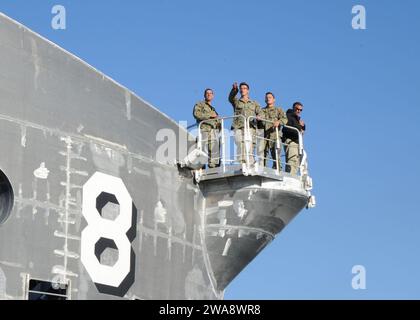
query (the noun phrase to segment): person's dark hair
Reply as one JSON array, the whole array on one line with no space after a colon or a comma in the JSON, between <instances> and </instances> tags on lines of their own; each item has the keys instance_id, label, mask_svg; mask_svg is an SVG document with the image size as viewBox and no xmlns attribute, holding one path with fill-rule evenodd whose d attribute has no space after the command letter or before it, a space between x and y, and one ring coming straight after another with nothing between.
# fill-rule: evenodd
<instances>
[{"instance_id":1,"label":"person's dark hair","mask_svg":"<svg viewBox=\"0 0 420 320\"><path fill-rule=\"evenodd\" d=\"M244 85L245 86L248 88L249 91L249 85L245 82L241 82L239 86L239 88Z\"/></svg>"},{"instance_id":2,"label":"person's dark hair","mask_svg":"<svg viewBox=\"0 0 420 320\"><path fill-rule=\"evenodd\" d=\"M304 107L302 106L304 105L300 102L295 102L293 105L293 109L294 109L298 106Z\"/></svg>"},{"instance_id":3,"label":"person's dark hair","mask_svg":"<svg viewBox=\"0 0 420 320\"><path fill-rule=\"evenodd\" d=\"M272 95L274 99L275 97L275 96L272 92L268 92L265 94L266 96L270 94L271 95Z\"/></svg>"},{"instance_id":4,"label":"person's dark hair","mask_svg":"<svg viewBox=\"0 0 420 320\"><path fill-rule=\"evenodd\" d=\"M212 91L214 93L212 89L210 88L206 88L204 91L204 98L206 95L207 91Z\"/></svg>"}]
</instances>

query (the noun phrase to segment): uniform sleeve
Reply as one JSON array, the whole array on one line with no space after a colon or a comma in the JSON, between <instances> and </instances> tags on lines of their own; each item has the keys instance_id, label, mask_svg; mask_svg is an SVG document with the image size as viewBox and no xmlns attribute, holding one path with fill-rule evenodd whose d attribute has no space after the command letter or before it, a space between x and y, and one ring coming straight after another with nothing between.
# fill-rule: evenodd
<instances>
[{"instance_id":1,"label":"uniform sleeve","mask_svg":"<svg viewBox=\"0 0 420 320\"><path fill-rule=\"evenodd\" d=\"M259 102L255 102L255 114L258 116L264 116L263 110L262 109L258 103Z\"/></svg>"},{"instance_id":2,"label":"uniform sleeve","mask_svg":"<svg viewBox=\"0 0 420 320\"><path fill-rule=\"evenodd\" d=\"M234 108L236 108L236 107L238 100L236 97L236 96L238 92L239 91L232 88L232 90L230 92L228 99L230 103L231 103Z\"/></svg>"},{"instance_id":3,"label":"uniform sleeve","mask_svg":"<svg viewBox=\"0 0 420 320\"><path fill-rule=\"evenodd\" d=\"M280 107L279 109L278 120L279 120L281 125L286 125L288 121L288 119L285 113L284 112Z\"/></svg>"},{"instance_id":4,"label":"uniform sleeve","mask_svg":"<svg viewBox=\"0 0 420 320\"><path fill-rule=\"evenodd\" d=\"M197 121L201 121L206 120L204 113L203 115L203 110L202 106L198 103L194 106L194 111L193 113L194 117Z\"/></svg>"}]
</instances>

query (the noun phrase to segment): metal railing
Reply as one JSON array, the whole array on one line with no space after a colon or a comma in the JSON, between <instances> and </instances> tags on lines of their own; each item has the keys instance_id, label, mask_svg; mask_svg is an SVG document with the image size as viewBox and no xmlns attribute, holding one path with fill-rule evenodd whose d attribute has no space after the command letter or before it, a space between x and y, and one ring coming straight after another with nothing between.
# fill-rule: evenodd
<instances>
[{"instance_id":1,"label":"metal railing","mask_svg":"<svg viewBox=\"0 0 420 320\"><path fill-rule=\"evenodd\" d=\"M283 128L287 128L296 132L298 137L298 152L299 156L298 175L302 176L307 173L307 156L304 150L302 133L296 128L285 125L280 125L275 128L275 139L267 138L264 133L266 129L258 129L257 121L265 127L266 124L274 125L274 121L266 120L255 116L247 117L240 115L221 117L202 121L187 128L190 129L198 129L197 136L197 148L208 155L210 153L206 149L211 142L214 141L218 150L217 154L212 154L212 162L219 162L219 170L223 173L229 170L230 166L245 165L248 170L255 166L255 163L264 164L266 169L270 163L275 164L275 169L269 169L278 174L288 166L290 169L291 164L287 163L286 152L282 152L282 149L286 150L288 144L282 141L282 135ZM238 136L235 137L236 130L230 127L236 118L241 118L244 124L239 139L244 139L240 142L242 148L238 147ZM275 159L269 158L270 150L267 150L267 143L262 156L259 148L259 143L269 142L275 144L276 151L276 155ZM211 129L212 133L206 138L203 129L203 124L213 124L216 122L220 123L220 127Z\"/></svg>"},{"instance_id":2,"label":"metal railing","mask_svg":"<svg viewBox=\"0 0 420 320\"><path fill-rule=\"evenodd\" d=\"M275 163L275 170L279 173L281 169L292 165L287 162L286 155L285 151L283 156L285 160L281 162L282 148L286 149L290 145L282 141L283 133L283 128L287 128L291 130L296 132L298 136L298 147L299 159L302 160L304 152L303 144L303 140L302 133L296 128L290 126L284 125L280 125L275 128L275 139L270 139L265 137L265 124L269 124L274 127L275 122L254 116L248 117L247 123L250 134L252 133L249 126L251 122L257 123L256 125L257 129L253 141L256 141L256 146L257 154L253 156L264 163L264 165L268 164L271 161ZM265 155L269 156L269 149L266 145L262 158L260 153L258 154L259 149L258 144L259 139L261 144L263 140L264 141L275 143L276 149L276 155L275 159L271 159L265 156ZM258 122L263 125L264 129L258 129ZM298 168L301 164L300 162Z\"/></svg>"},{"instance_id":3,"label":"metal railing","mask_svg":"<svg viewBox=\"0 0 420 320\"><path fill-rule=\"evenodd\" d=\"M239 155L234 152L236 152L235 147L232 151L232 134L231 136L232 130L230 129L226 129L226 124L232 123L238 118L242 118L243 121L246 122L245 116L241 115L233 115L235 116L220 117L213 119L201 121L198 126L198 139L197 143L200 151L203 151L203 145L207 145L209 141L203 140L202 127L203 124L208 124L220 121L220 130L215 129L218 138L220 142L219 157L212 158L215 160L218 160L222 171L226 173L227 165L236 163ZM213 137L211 134L210 139ZM231 157L233 152L233 158Z\"/></svg>"}]
</instances>

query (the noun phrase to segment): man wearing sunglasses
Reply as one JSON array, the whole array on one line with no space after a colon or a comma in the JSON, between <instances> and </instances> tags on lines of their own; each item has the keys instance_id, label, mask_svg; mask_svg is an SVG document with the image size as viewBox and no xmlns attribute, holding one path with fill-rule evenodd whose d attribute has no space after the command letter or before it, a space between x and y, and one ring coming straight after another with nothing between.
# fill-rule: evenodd
<instances>
[{"instance_id":1,"label":"man wearing sunglasses","mask_svg":"<svg viewBox=\"0 0 420 320\"><path fill-rule=\"evenodd\" d=\"M283 128L283 142L285 143L286 163L286 172L290 172L292 175L296 175L300 164L299 147L299 137L298 133L294 130L287 128ZM303 120L301 120L301 116L303 109L303 104L299 102L295 102L293 105L293 109L289 109L286 114L288 119L287 126L293 127L298 129L302 133L306 130L306 126Z\"/></svg>"}]
</instances>

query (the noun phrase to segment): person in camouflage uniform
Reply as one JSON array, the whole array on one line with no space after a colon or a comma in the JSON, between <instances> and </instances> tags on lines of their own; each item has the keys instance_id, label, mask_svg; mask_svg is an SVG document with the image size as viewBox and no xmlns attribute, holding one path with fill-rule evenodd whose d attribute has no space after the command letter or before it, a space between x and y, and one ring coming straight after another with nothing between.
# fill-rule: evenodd
<instances>
[{"instance_id":1,"label":"person in camouflage uniform","mask_svg":"<svg viewBox=\"0 0 420 320\"><path fill-rule=\"evenodd\" d=\"M280 155L281 149L277 149L276 140L277 142L277 132L276 128L280 128L281 125L286 125L288 120L285 113L281 107L275 107L275 97L273 93L267 92L265 96L266 107L262 109L262 114L261 118L264 120L268 120L267 122L263 121L259 121L258 126L262 132L261 137L258 142L258 150L259 166L267 166L267 161L268 151L270 151L273 162L273 169L277 169L277 158L279 162L279 170L281 170ZM281 140L281 132L279 132L279 137Z\"/></svg>"},{"instance_id":2,"label":"person in camouflage uniform","mask_svg":"<svg viewBox=\"0 0 420 320\"><path fill-rule=\"evenodd\" d=\"M203 121L207 121L201 124L201 132L203 145L202 146L202 150L207 151L209 158L208 168L214 168L220 166L220 147L219 140L220 120L218 119L218 115L215 109L211 104L214 97L214 93L212 89L206 89L204 92L204 98L206 99L195 104L193 111L193 115L196 120L198 124Z\"/></svg>"},{"instance_id":3,"label":"person in camouflage uniform","mask_svg":"<svg viewBox=\"0 0 420 320\"><path fill-rule=\"evenodd\" d=\"M249 85L243 82L239 86L239 90L237 83L234 83L228 99L233 107L235 116L241 115L247 118L251 116L255 116L259 117L261 113L261 108L258 102L249 99ZM233 121L231 130L234 130L235 138L235 143L237 147L237 153L239 156L239 161L242 163L246 163L246 149L249 150L248 160L250 165L255 163L253 155L255 145L256 127L255 121L250 122L249 126L252 140L246 141L244 135L244 129L245 125L243 117L236 117ZM235 98L239 91L241 96L240 99Z\"/></svg>"}]
</instances>

